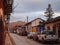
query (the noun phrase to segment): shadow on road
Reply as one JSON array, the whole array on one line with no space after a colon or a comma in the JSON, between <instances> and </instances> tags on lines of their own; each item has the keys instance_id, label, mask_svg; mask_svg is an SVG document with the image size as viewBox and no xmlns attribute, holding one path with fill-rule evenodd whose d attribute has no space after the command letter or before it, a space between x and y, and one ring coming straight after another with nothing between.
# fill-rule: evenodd
<instances>
[{"instance_id":1,"label":"shadow on road","mask_svg":"<svg viewBox=\"0 0 60 45\"><path fill-rule=\"evenodd\" d=\"M41 43L45 45L60 45L60 42L46 42L42 43L41 41L38 41L38 43Z\"/></svg>"}]
</instances>

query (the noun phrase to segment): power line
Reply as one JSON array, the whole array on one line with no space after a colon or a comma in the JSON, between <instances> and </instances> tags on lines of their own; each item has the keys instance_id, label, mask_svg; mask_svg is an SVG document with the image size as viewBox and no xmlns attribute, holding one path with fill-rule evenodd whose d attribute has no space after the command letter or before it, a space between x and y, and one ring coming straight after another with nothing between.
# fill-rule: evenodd
<instances>
[{"instance_id":1,"label":"power line","mask_svg":"<svg viewBox=\"0 0 60 45\"><path fill-rule=\"evenodd\" d=\"M60 8L55 9L57 10L53 10L56 11L60 9Z\"/></svg>"}]
</instances>

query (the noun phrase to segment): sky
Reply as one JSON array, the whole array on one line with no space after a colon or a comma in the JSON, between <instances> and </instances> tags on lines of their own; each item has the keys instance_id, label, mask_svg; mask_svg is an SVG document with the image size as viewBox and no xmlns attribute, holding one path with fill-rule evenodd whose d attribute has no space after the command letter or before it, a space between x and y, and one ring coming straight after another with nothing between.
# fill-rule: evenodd
<instances>
[{"instance_id":1,"label":"sky","mask_svg":"<svg viewBox=\"0 0 60 45\"><path fill-rule=\"evenodd\" d=\"M46 16L45 18L44 14L45 16L44 11L45 13L47 6L48 8L48 4L51 4L52 9L54 12L54 17L60 16L60 0L14 0L13 7L13 12L11 13L10 22L21 21L22 21L26 22L27 20L27 15L28 17L28 21L30 21L36 18L41 18L45 20L46 20Z\"/></svg>"}]
</instances>

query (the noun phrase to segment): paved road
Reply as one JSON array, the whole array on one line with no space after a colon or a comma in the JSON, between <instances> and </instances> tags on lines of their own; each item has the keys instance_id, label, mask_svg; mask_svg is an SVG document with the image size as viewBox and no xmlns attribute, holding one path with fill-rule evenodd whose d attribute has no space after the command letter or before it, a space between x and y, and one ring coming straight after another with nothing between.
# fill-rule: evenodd
<instances>
[{"instance_id":1,"label":"paved road","mask_svg":"<svg viewBox=\"0 0 60 45\"><path fill-rule=\"evenodd\" d=\"M39 42L34 41L31 39L27 39L27 37L23 36L18 36L20 35L10 33L11 37L12 37L16 44L17 45L60 45L60 44L43 44Z\"/></svg>"}]
</instances>

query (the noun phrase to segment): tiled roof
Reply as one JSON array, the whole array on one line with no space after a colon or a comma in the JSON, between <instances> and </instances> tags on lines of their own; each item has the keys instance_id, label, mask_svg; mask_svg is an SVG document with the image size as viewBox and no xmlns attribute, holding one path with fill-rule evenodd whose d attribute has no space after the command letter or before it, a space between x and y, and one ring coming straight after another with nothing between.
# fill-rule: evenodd
<instances>
[{"instance_id":1,"label":"tiled roof","mask_svg":"<svg viewBox=\"0 0 60 45\"><path fill-rule=\"evenodd\" d=\"M45 22L45 24L54 22L59 21L60 21L60 16L57 17L52 19Z\"/></svg>"},{"instance_id":2,"label":"tiled roof","mask_svg":"<svg viewBox=\"0 0 60 45\"><path fill-rule=\"evenodd\" d=\"M26 25L27 25L34 21L38 19L39 19L44 21L46 21L41 18L37 18L33 20L32 21L25 24Z\"/></svg>"}]
</instances>

